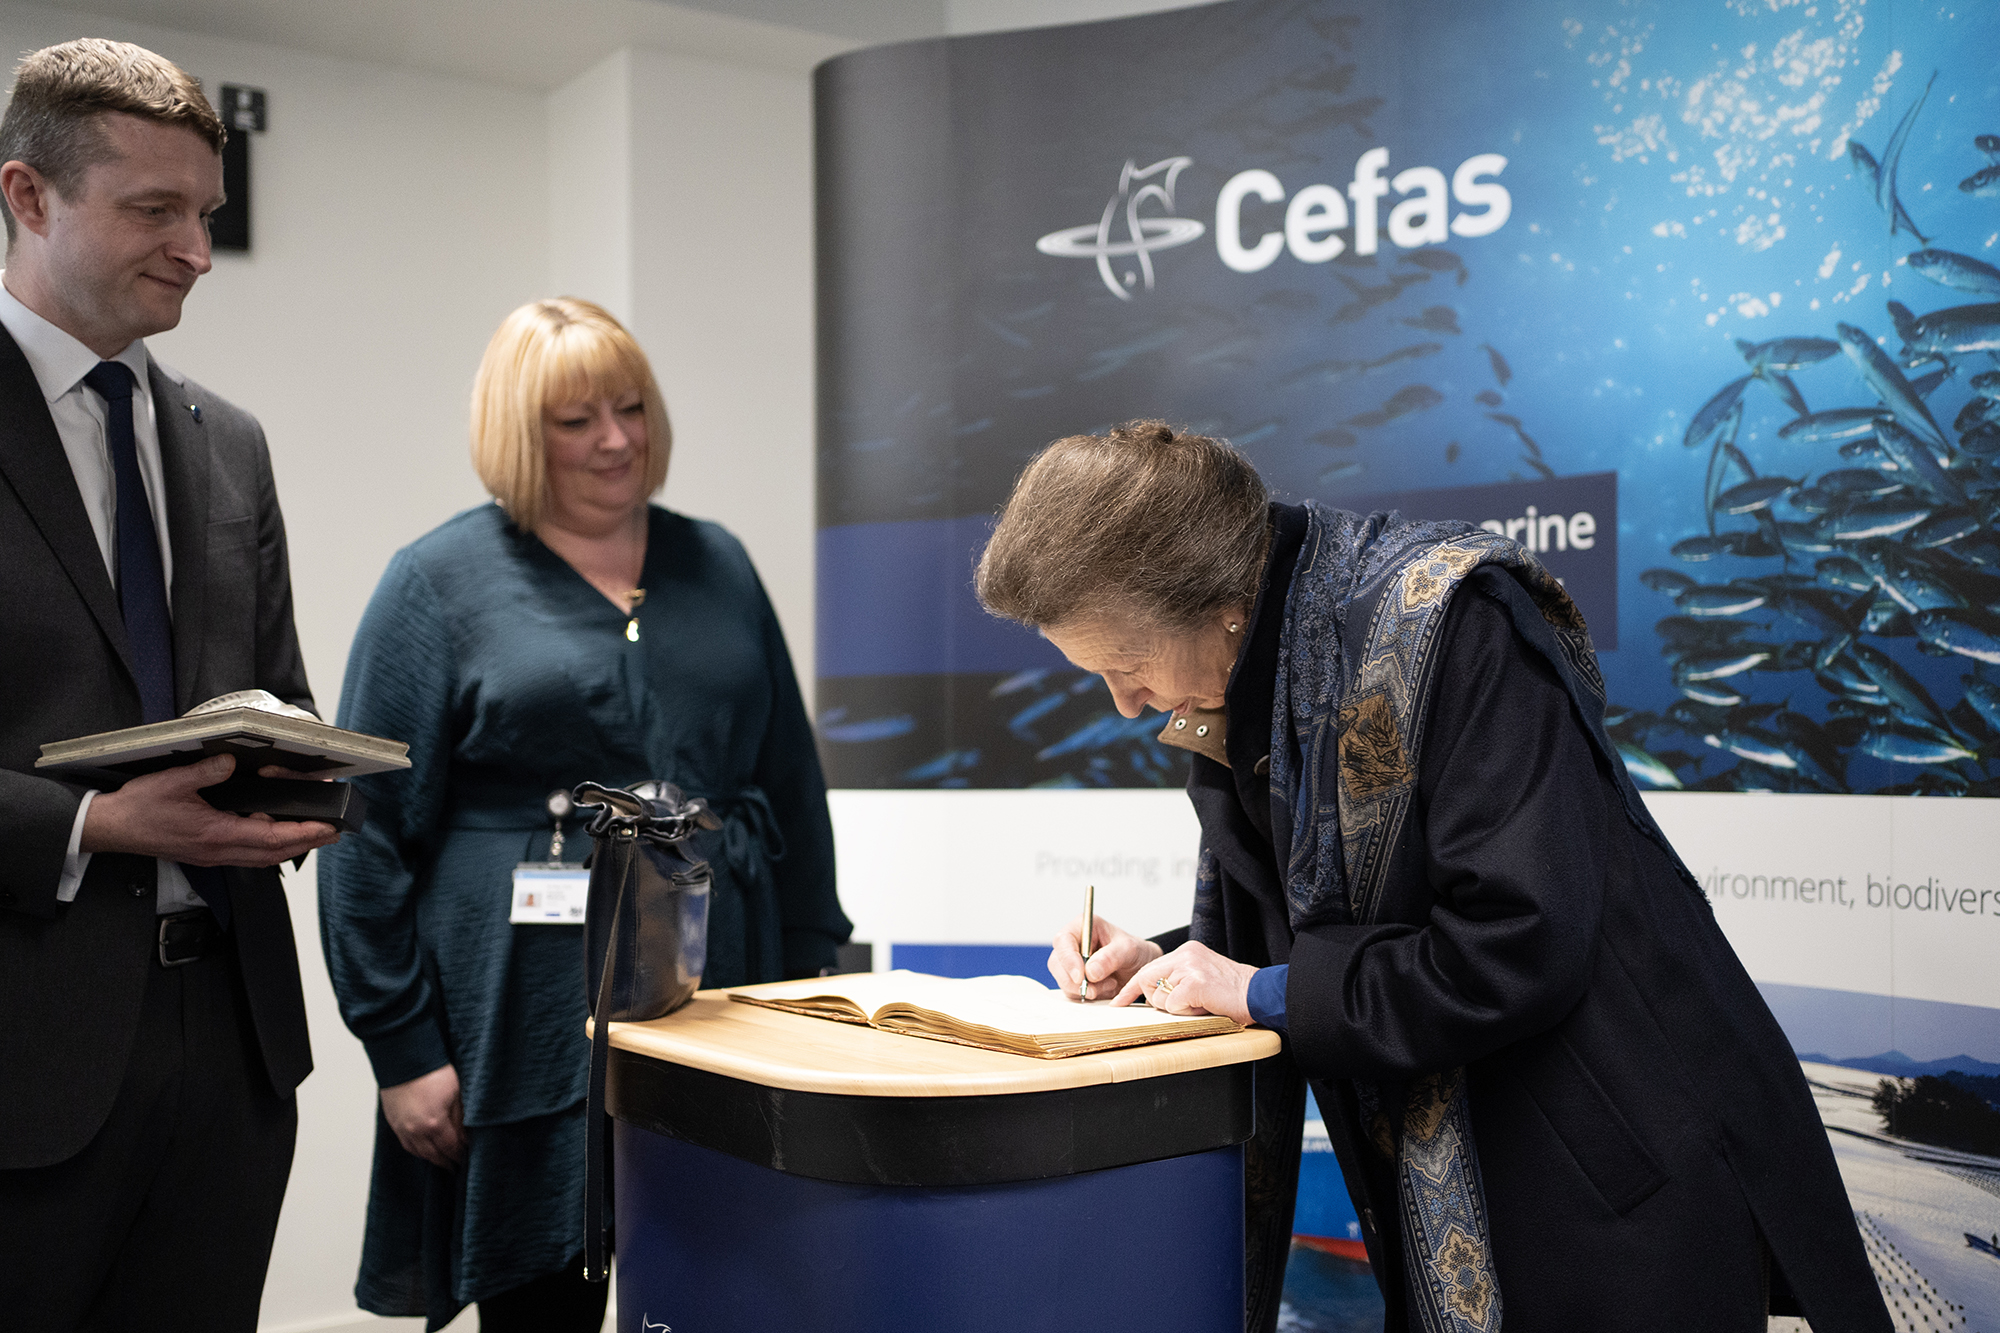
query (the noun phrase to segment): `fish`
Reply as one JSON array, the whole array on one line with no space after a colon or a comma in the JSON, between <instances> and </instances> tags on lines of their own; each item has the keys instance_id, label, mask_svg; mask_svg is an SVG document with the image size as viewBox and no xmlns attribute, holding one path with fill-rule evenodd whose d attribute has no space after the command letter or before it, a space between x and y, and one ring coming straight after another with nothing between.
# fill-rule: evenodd
<instances>
[{"instance_id":1,"label":"fish","mask_svg":"<svg viewBox=\"0 0 2000 1333\"><path fill-rule=\"evenodd\" d=\"M1683 445L1691 448L1703 442L1719 428L1740 399L1745 388L1755 376L1745 375L1727 384L1696 412L1685 433Z\"/></svg>"},{"instance_id":2,"label":"fish","mask_svg":"<svg viewBox=\"0 0 2000 1333\"><path fill-rule=\"evenodd\" d=\"M1485 389L1474 395L1474 400L1484 406L1489 407L1498 407L1505 401L1503 395L1491 389Z\"/></svg>"},{"instance_id":3,"label":"fish","mask_svg":"<svg viewBox=\"0 0 2000 1333\"><path fill-rule=\"evenodd\" d=\"M1723 586L1696 585L1683 591L1675 602L1685 614L1700 617L1714 617L1738 615L1762 607L1767 600L1765 594L1754 589L1735 585Z\"/></svg>"},{"instance_id":4,"label":"fish","mask_svg":"<svg viewBox=\"0 0 2000 1333\"><path fill-rule=\"evenodd\" d=\"M1941 456L1949 455L1950 446L1921 399L1915 395L1902 372L1865 331L1851 324L1839 323L1837 328L1843 350L1859 369L1864 379L1877 394L1898 422Z\"/></svg>"},{"instance_id":5,"label":"fish","mask_svg":"<svg viewBox=\"0 0 2000 1333\"><path fill-rule=\"evenodd\" d=\"M1719 707L1734 707L1742 704L1746 696L1726 685L1706 680L1676 680L1676 687L1688 698L1697 702Z\"/></svg>"},{"instance_id":6,"label":"fish","mask_svg":"<svg viewBox=\"0 0 2000 1333\"><path fill-rule=\"evenodd\" d=\"M1541 448L1535 439L1527 433L1519 419L1509 414L1488 412L1487 417L1511 428L1536 461L1543 457Z\"/></svg>"},{"instance_id":7,"label":"fish","mask_svg":"<svg viewBox=\"0 0 2000 1333\"><path fill-rule=\"evenodd\" d=\"M1460 256L1450 251L1429 247L1403 252L1400 257L1402 261L1425 269L1433 273L1455 273L1457 285L1463 285L1469 277L1469 272Z\"/></svg>"},{"instance_id":8,"label":"fish","mask_svg":"<svg viewBox=\"0 0 2000 1333\"><path fill-rule=\"evenodd\" d=\"M1840 446L1839 453L1843 458L1887 471L1895 471L1895 464L1887 458L1874 434L1871 424L1868 438L1850 440ZM1887 419L1885 415L1875 419Z\"/></svg>"},{"instance_id":9,"label":"fish","mask_svg":"<svg viewBox=\"0 0 2000 1333\"><path fill-rule=\"evenodd\" d=\"M1356 445L1360 438L1352 432L1337 427L1317 432L1308 438L1311 442L1333 448L1347 448Z\"/></svg>"},{"instance_id":10,"label":"fish","mask_svg":"<svg viewBox=\"0 0 2000 1333\"><path fill-rule=\"evenodd\" d=\"M1850 169L1869 183L1871 191L1879 206L1882 199L1883 174L1872 154L1857 140L1850 140L1848 156ZM1927 243L1928 239L1919 232L1898 199L1892 199L1891 205L1885 210L1890 217L1892 238L1899 227L1909 230L1921 242Z\"/></svg>"},{"instance_id":11,"label":"fish","mask_svg":"<svg viewBox=\"0 0 2000 1333\"><path fill-rule=\"evenodd\" d=\"M1434 342L1426 342L1396 349L1380 357L1363 363L1363 371L1370 372L1379 370L1405 360L1420 359L1443 351L1442 345Z\"/></svg>"},{"instance_id":12,"label":"fish","mask_svg":"<svg viewBox=\"0 0 2000 1333\"><path fill-rule=\"evenodd\" d=\"M1675 558L1691 561L1703 561L1719 555L1743 555L1751 540L1758 534L1736 531L1687 538L1675 543L1669 550Z\"/></svg>"},{"instance_id":13,"label":"fish","mask_svg":"<svg viewBox=\"0 0 2000 1333\"><path fill-rule=\"evenodd\" d=\"M2000 162L1988 166L1961 181L1958 187L1961 191L1975 197L1986 198L2000 197Z\"/></svg>"},{"instance_id":14,"label":"fish","mask_svg":"<svg viewBox=\"0 0 2000 1333\"><path fill-rule=\"evenodd\" d=\"M1778 476L1764 476L1740 484L1716 496L1714 507L1718 512L1735 517L1767 509L1801 484L1799 480Z\"/></svg>"},{"instance_id":15,"label":"fish","mask_svg":"<svg viewBox=\"0 0 2000 1333\"><path fill-rule=\"evenodd\" d=\"M1785 423L1778 431L1780 438L1805 443L1818 443L1842 441L1872 435L1874 421L1883 414L1881 408L1840 408L1810 414Z\"/></svg>"},{"instance_id":16,"label":"fish","mask_svg":"<svg viewBox=\"0 0 2000 1333\"><path fill-rule=\"evenodd\" d=\"M1990 134L1976 135L1973 141L1975 147L1993 161L2000 162L2000 135Z\"/></svg>"},{"instance_id":17,"label":"fish","mask_svg":"<svg viewBox=\"0 0 2000 1333\"><path fill-rule=\"evenodd\" d=\"M1787 554L1824 554L1833 552L1838 548L1831 540L1823 536L1816 525L1790 521L1782 521L1775 524L1777 540ZM1792 503L1798 505L1796 494Z\"/></svg>"},{"instance_id":18,"label":"fish","mask_svg":"<svg viewBox=\"0 0 2000 1333\"><path fill-rule=\"evenodd\" d=\"M1643 748L1626 741L1615 741L1614 744L1627 771L1636 783L1644 788L1663 790L1681 790L1683 785L1672 769Z\"/></svg>"},{"instance_id":19,"label":"fish","mask_svg":"<svg viewBox=\"0 0 2000 1333\"><path fill-rule=\"evenodd\" d=\"M1341 96L1359 69L1355 64L1337 65L1329 59L1313 69L1295 70L1283 77L1282 84L1305 91L1325 92L1335 96Z\"/></svg>"},{"instance_id":20,"label":"fish","mask_svg":"<svg viewBox=\"0 0 2000 1333\"><path fill-rule=\"evenodd\" d=\"M1653 568L1641 572L1638 577L1643 585L1654 591L1674 595L1694 586L1697 582L1690 577L1677 571L1661 568Z\"/></svg>"},{"instance_id":21,"label":"fish","mask_svg":"<svg viewBox=\"0 0 2000 1333\"><path fill-rule=\"evenodd\" d=\"M919 782L945 779L958 772L976 767L981 757L981 750L975 749L947 751L926 764L911 769L901 774L902 780Z\"/></svg>"},{"instance_id":22,"label":"fish","mask_svg":"<svg viewBox=\"0 0 2000 1333\"><path fill-rule=\"evenodd\" d=\"M1861 547L1857 552L1860 562L1876 580L1879 587L1905 610L1913 613L1944 608L1962 608L1967 604L1964 598L1934 571L1906 555L1895 545Z\"/></svg>"},{"instance_id":23,"label":"fish","mask_svg":"<svg viewBox=\"0 0 2000 1333\"><path fill-rule=\"evenodd\" d=\"M1102 378L1126 369L1141 357L1162 350L1180 338L1186 330L1175 327L1161 327L1124 344L1090 353L1090 359L1093 364L1075 376L1080 383Z\"/></svg>"},{"instance_id":24,"label":"fish","mask_svg":"<svg viewBox=\"0 0 2000 1333\"><path fill-rule=\"evenodd\" d=\"M1848 649L1848 653L1866 676L1876 684L1883 697L1905 714L1938 727L1949 729L1943 713L1922 685L1885 654L1867 643L1857 642Z\"/></svg>"},{"instance_id":25,"label":"fish","mask_svg":"<svg viewBox=\"0 0 2000 1333\"><path fill-rule=\"evenodd\" d=\"M1892 239L1899 227L1906 229L1922 243L1929 243L1910 219L1897 194L1897 183L1900 163L1906 143L1937 76L1934 70L1923 91L1900 119L1885 148L1878 185L1877 200L1889 218Z\"/></svg>"},{"instance_id":26,"label":"fish","mask_svg":"<svg viewBox=\"0 0 2000 1333\"><path fill-rule=\"evenodd\" d=\"M1756 377L1771 386L1797 419L1810 415L1810 409L1798 387L1789 375L1776 372L1758 372Z\"/></svg>"},{"instance_id":27,"label":"fish","mask_svg":"<svg viewBox=\"0 0 2000 1333\"><path fill-rule=\"evenodd\" d=\"M1837 341L1816 337L1786 337L1755 344L1742 339L1735 340L1737 347L1753 370L1785 371L1803 368L1838 355L1841 349Z\"/></svg>"},{"instance_id":28,"label":"fish","mask_svg":"<svg viewBox=\"0 0 2000 1333\"><path fill-rule=\"evenodd\" d=\"M822 723L820 730L823 739L841 743L860 743L888 739L908 734L916 729L916 721L912 715L903 714L880 717L851 723L841 723L829 726Z\"/></svg>"},{"instance_id":29,"label":"fish","mask_svg":"<svg viewBox=\"0 0 2000 1333\"><path fill-rule=\"evenodd\" d=\"M1342 424L1364 428L1378 426L1402 416L1431 408L1444 401L1443 395L1428 385L1409 385L1397 391L1381 408L1350 418Z\"/></svg>"},{"instance_id":30,"label":"fish","mask_svg":"<svg viewBox=\"0 0 2000 1333\"><path fill-rule=\"evenodd\" d=\"M2000 624L1994 617L1960 609L1943 608L1919 612L1912 617L1912 624L1920 641L1987 664L2000 665Z\"/></svg>"},{"instance_id":31,"label":"fish","mask_svg":"<svg viewBox=\"0 0 2000 1333\"><path fill-rule=\"evenodd\" d=\"M1944 738L1933 733L1894 723L1888 723L1869 728L1856 747L1863 752L1889 762L1909 764L1934 764L1977 758L1976 754L1955 740Z\"/></svg>"},{"instance_id":32,"label":"fish","mask_svg":"<svg viewBox=\"0 0 2000 1333\"><path fill-rule=\"evenodd\" d=\"M1363 464L1358 460L1349 459L1338 462L1322 470L1319 474L1319 480L1325 484L1360 474L1363 470Z\"/></svg>"},{"instance_id":33,"label":"fish","mask_svg":"<svg viewBox=\"0 0 2000 1333\"><path fill-rule=\"evenodd\" d=\"M1675 665L1674 674L1675 683L1720 680L1748 671L1771 659L1773 654L1767 647L1757 647L1752 651L1720 654L1686 658Z\"/></svg>"},{"instance_id":34,"label":"fish","mask_svg":"<svg viewBox=\"0 0 2000 1333\"><path fill-rule=\"evenodd\" d=\"M1824 473L1816 480L1816 487L1850 499L1872 499L1886 496L1904 488L1902 482L1886 476L1877 469L1849 468Z\"/></svg>"},{"instance_id":35,"label":"fish","mask_svg":"<svg viewBox=\"0 0 2000 1333\"><path fill-rule=\"evenodd\" d=\"M1051 673L1051 668L1031 668L1010 675L994 685L989 691L989 698L998 698L1026 689L1038 687Z\"/></svg>"},{"instance_id":36,"label":"fish","mask_svg":"<svg viewBox=\"0 0 2000 1333\"><path fill-rule=\"evenodd\" d=\"M1512 371L1506 360L1499 351L1489 344L1483 343L1478 345L1488 353L1492 371L1499 386L1504 389L1512 377Z\"/></svg>"},{"instance_id":37,"label":"fish","mask_svg":"<svg viewBox=\"0 0 2000 1333\"><path fill-rule=\"evenodd\" d=\"M1455 441L1447 443L1445 454L1445 460L1448 465L1456 463L1461 455L1462 451L1460 444Z\"/></svg>"},{"instance_id":38,"label":"fish","mask_svg":"<svg viewBox=\"0 0 2000 1333\"><path fill-rule=\"evenodd\" d=\"M1797 587L1778 590L1770 594L1769 605L1779 613L1813 630L1823 637L1851 634L1856 626L1852 611L1826 590L1816 587Z\"/></svg>"},{"instance_id":39,"label":"fish","mask_svg":"<svg viewBox=\"0 0 2000 1333\"><path fill-rule=\"evenodd\" d=\"M1750 632L1751 626L1731 621L1683 615L1664 617L1656 623L1655 629L1666 642L1662 655L1672 655L1696 651L1721 651L1741 641Z\"/></svg>"},{"instance_id":40,"label":"fish","mask_svg":"<svg viewBox=\"0 0 2000 1333\"><path fill-rule=\"evenodd\" d=\"M1308 364L1286 374L1274 382L1275 387L1287 387L1309 380L1317 379L1332 383L1336 383L1356 376L1366 368L1367 362L1338 359L1329 359Z\"/></svg>"},{"instance_id":41,"label":"fish","mask_svg":"<svg viewBox=\"0 0 2000 1333\"><path fill-rule=\"evenodd\" d=\"M1978 532L1983 525L1979 515L1968 510L1960 511L1947 510L1936 514L1910 530L1904 538L1905 544L1916 549L1938 549Z\"/></svg>"},{"instance_id":42,"label":"fish","mask_svg":"<svg viewBox=\"0 0 2000 1333\"><path fill-rule=\"evenodd\" d=\"M1969 399L1954 420L1953 429L1962 433L1974 431L1983 424L2000 423L2000 398L1977 396Z\"/></svg>"},{"instance_id":43,"label":"fish","mask_svg":"<svg viewBox=\"0 0 2000 1333\"><path fill-rule=\"evenodd\" d=\"M1036 758L1041 761L1084 750L1099 749L1125 741L1149 739L1158 731L1161 724L1159 717L1144 712L1137 718L1129 719L1114 715L1101 715L1069 735L1038 752Z\"/></svg>"},{"instance_id":44,"label":"fish","mask_svg":"<svg viewBox=\"0 0 2000 1333\"><path fill-rule=\"evenodd\" d=\"M1989 423L1962 434L1960 438L1960 450L1967 455L1978 458L1988 458L2000 453L2000 423Z\"/></svg>"},{"instance_id":45,"label":"fish","mask_svg":"<svg viewBox=\"0 0 2000 1333\"><path fill-rule=\"evenodd\" d=\"M1947 250L1927 248L1910 253L1905 259L1908 267L1939 285L1979 294L2000 296L2000 270L1983 261Z\"/></svg>"},{"instance_id":46,"label":"fish","mask_svg":"<svg viewBox=\"0 0 2000 1333\"><path fill-rule=\"evenodd\" d=\"M1859 629L1864 633L1885 637L1896 637L1905 636L1915 633L1908 625L1906 609L1893 598L1885 594L1878 597L1866 608Z\"/></svg>"},{"instance_id":47,"label":"fish","mask_svg":"<svg viewBox=\"0 0 2000 1333\"><path fill-rule=\"evenodd\" d=\"M1259 421L1238 431L1231 431L1227 437L1230 443L1239 447L1266 438L1281 429L1284 423L1282 418L1273 418Z\"/></svg>"},{"instance_id":48,"label":"fish","mask_svg":"<svg viewBox=\"0 0 2000 1333\"><path fill-rule=\"evenodd\" d=\"M2000 732L2000 685L1974 675L1961 676L1964 700L1990 727Z\"/></svg>"},{"instance_id":49,"label":"fish","mask_svg":"<svg viewBox=\"0 0 2000 1333\"><path fill-rule=\"evenodd\" d=\"M1385 284L1371 286L1363 284L1343 273L1336 272L1334 276L1356 296L1357 301L1337 311L1330 323L1352 322L1375 307L1396 299L1407 286L1428 280L1430 275L1426 273L1407 274L1392 273Z\"/></svg>"},{"instance_id":50,"label":"fish","mask_svg":"<svg viewBox=\"0 0 2000 1333\"><path fill-rule=\"evenodd\" d=\"M1961 485L1940 466L1940 457L1932 452L1928 442L1913 435L1898 421L1879 421L1876 428L1876 436L1884 451L1896 464L1898 480L1907 478L1908 484L1934 500L1947 505L1965 505L1966 497ZM1953 451L1947 443L1942 456L1948 459Z\"/></svg>"},{"instance_id":51,"label":"fish","mask_svg":"<svg viewBox=\"0 0 2000 1333\"><path fill-rule=\"evenodd\" d=\"M1949 307L1916 317L1898 302L1890 302L1887 308L1904 343L1901 356L1906 365L1974 352L2000 350L2000 303L1984 303Z\"/></svg>"},{"instance_id":52,"label":"fish","mask_svg":"<svg viewBox=\"0 0 2000 1333\"><path fill-rule=\"evenodd\" d=\"M1041 697L1013 716L1007 724L1010 731L1025 740L1036 739L1029 730L1035 722L1068 702L1068 697L1063 694L1052 694Z\"/></svg>"},{"instance_id":53,"label":"fish","mask_svg":"<svg viewBox=\"0 0 2000 1333\"><path fill-rule=\"evenodd\" d=\"M1933 506L1897 498L1857 505L1844 513L1828 515L1820 521L1821 535L1832 541L1847 542L1894 536L1915 527L1932 515Z\"/></svg>"},{"instance_id":54,"label":"fish","mask_svg":"<svg viewBox=\"0 0 2000 1333\"><path fill-rule=\"evenodd\" d=\"M1912 390L1919 397L1927 400L1951 375L1953 368L1951 364L1947 363L1910 381Z\"/></svg>"},{"instance_id":55,"label":"fish","mask_svg":"<svg viewBox=\"0 0 2000 1333\"><path fill-rule=\"evenodd\" d=\"M1874 585L1872 577L1867 574L1858 561L1846 556L1832 556L1816 562L1816 582L1823 587L1840 591L1864 592L1872 590Z\"/></svg>"},{"instance_id":56,"label":"fish","mask_svg":"<svg viewBox=\"0 0 2000 1333\"><path fill-rule=\"evenodd\" d=\"M2000 393L2000 370L1990 370L1974 374L1968 381L1968 385L1976 392L1984 394Z\"/></svg>"},{"instance_id":57,"label":"fish","mask_svg":"<svg viewBox=\"0 0 2000 1333\"><path fill-rule=\"evenodd\" d=\"M1458 324L1456 312L1449 306L1428 306L1417 316L1403 318L1400 322L1413 328L1456 335L1462 332Z\"/></svg>"}]
</instances>

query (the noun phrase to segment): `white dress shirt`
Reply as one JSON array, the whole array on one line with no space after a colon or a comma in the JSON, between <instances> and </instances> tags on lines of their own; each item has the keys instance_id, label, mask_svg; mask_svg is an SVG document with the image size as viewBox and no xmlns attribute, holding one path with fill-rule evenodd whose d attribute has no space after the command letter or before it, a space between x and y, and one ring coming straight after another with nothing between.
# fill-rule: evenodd
<instances>
[{"instance_id":1,"label":"white dress shirt","mask_svg":"<svg viewBox=\"0 0 2000 1333\"><path fill-rule=\"evenodd\" d=\"M114 588L118 577L116 553L116 482L108 452L105 403L82 380L103 359L79 340L22 304L4 285L5 271L0 269L0 322L24 354L44 395ZM152 511L171 608L173 568L155 406L149 387L149 355L143 340L135 340L113 359L129 367L136 381L132 413L138 465ZM60 901L73 901L92 855L79 849L83 827L95 792L87 792L74 820L57 896ZM177 863L158 861L156 910L162 914L202 906ZM162 365L162 372L179 383L181 378Z\"/></svg>"}]
</instances>

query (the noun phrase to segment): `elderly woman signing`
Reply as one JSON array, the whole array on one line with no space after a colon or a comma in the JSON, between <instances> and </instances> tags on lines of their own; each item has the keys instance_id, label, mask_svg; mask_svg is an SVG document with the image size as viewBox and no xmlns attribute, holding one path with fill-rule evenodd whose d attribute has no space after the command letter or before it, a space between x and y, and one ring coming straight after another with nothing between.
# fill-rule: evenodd
<instances>
[{"instance_id":1,"label":"elderly woman signing","mask_svg":"<svg viewBox=\"0 0 2000 1333\"><path fill-rule=\"evenodd\" d=\"M1195 751L1188 787L1203 833L1191 926L1149 942L1098 919L1087 965L1074 926L1057 938L1049 968L1065 991L1258 1022L1287 1033L1286 1050L1258 1078L1258 1134L1248 1150L1248 1328L1273 1327L1289 1234L1306 1081L1325 1115L1394 1329L1471 1333L1524 1330L1756 1330L1795 1301L1818 1333L1890 1327L1813 1101L1786 1040L1604 738L1602 686L1583 621L1561 587L1519 546L1473 526L1272 503L1252 466L1226 444L1147 421L1050 445L1019 479L978 569L978 593L991 611L1036 627L1077 666L1102 676L1122 714L1169 713L1161 739Z\"/></svg>"}]
</instances>

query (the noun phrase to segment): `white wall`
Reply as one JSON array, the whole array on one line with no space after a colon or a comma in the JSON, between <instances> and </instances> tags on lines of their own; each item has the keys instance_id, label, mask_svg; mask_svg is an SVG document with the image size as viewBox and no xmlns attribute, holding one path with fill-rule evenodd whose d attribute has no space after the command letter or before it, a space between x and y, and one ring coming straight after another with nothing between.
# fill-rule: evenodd
<instances>
[{"instance_id":1,"label":"white wall","mask_svg":"<svg viewBox=\"0 0 2000 1333\"><path fill-rule=\"evenodd\" d=\"M548 264L543 95L61 12L0 6L0 50L17 53L85 34L134 40L176 60L209 85L243 82L269 91L270 129L253 143L253 251L222 255L189 299L182 328L149 341L160 357L258 416L267 432L290 535L298 621L311 680L323 708L334 706L352 629L391 551L483 496L466 459L466 396L490 330L508 309L541 293ZM288 878L318 1069L300 1090L300 1140L263 1306L265 1326L283 1328L352 1313L372 1131L373 1082L360 1047L340 1023L320 955L311 865Z\"/></svg>"},{"instance_id":2,"label":"white wall","mask_svg":"<svg viewBox=\"0 0 2000 1333\"><path fill-rule=\"evenodd\" d=\"M227 81L267 89L271 127L253 142L253 251L222 255L190 299L182 328L150 341L157 355L258 416L266 428L290 532L298 626L319 704L334 709L351 633L391 552L483 496L466 458L466 401L477 362L498 319L519 303L560 291L593 297L625 319L655 362L676 426L675 456L665 499L677 509L721 521L745 541L768 586L810 697L813 591L813 298L810 61L835 49L824 37L669 16L690 35L683 54L617 48L553 91L520 82L534 62L511 48L490 81L237 40L216 33L286 29L287 0L239 14L225 6L105 0L127 16L0 3L0 51L23 52L86 34L134 41L175 59L212 89ZM340 1023L318 947L312 864L289 882L318 1069L301 1089L299 1146L266 1290L262 1327L275 1331L373 1326L353 1306L373 1122L374 1084L361 1048ZM1132 13L1132 6L1036 0L951 0L953 31ZM427 54L413 37L407 58L462 71L466 50ZM912 24L936 24L937 0L927 0ZM323 45L347 53L361 48L337 33ZM157 26L145 17L206 28L201 34Z\"/></svg>"},{"instance_id":3,"label":"white wall","mask_svg":"<svg viewBox=\"0 0 2000 1333\"><path fill-rule=\"evenodd\" d=\"M663 501L677 510L719 521L744 541L768 588L810 700L813 621L813 265L810 85L808 73L627 48L550 94L551 290L597 299L629 325L654 364L674 426L674 453Z\"/></svg>"}]
</instances>

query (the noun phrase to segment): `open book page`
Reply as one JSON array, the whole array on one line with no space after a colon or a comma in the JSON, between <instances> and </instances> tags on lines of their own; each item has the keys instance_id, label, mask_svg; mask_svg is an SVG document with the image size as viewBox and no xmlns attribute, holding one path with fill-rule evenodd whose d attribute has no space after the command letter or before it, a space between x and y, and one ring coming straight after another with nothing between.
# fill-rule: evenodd
<instances>
[{"instance_id":1,"label":"open book page","mask_svg":"<svg viewBox=\"0 0 2000 1333\"><path fill-rule=\"evenodd\" d=\"M1105 1002L1078 1003L1026 977L1006 975L965 979L937 977L902 970L762 985L732 991L730 998L850 1022L864 1021L882 1029L1049 1058L1126 1045L1239 1030L1232 1020L1213 1016L1174 1016L1142 1006L1114 1008Z\"/></svg>"}]
</instances>

